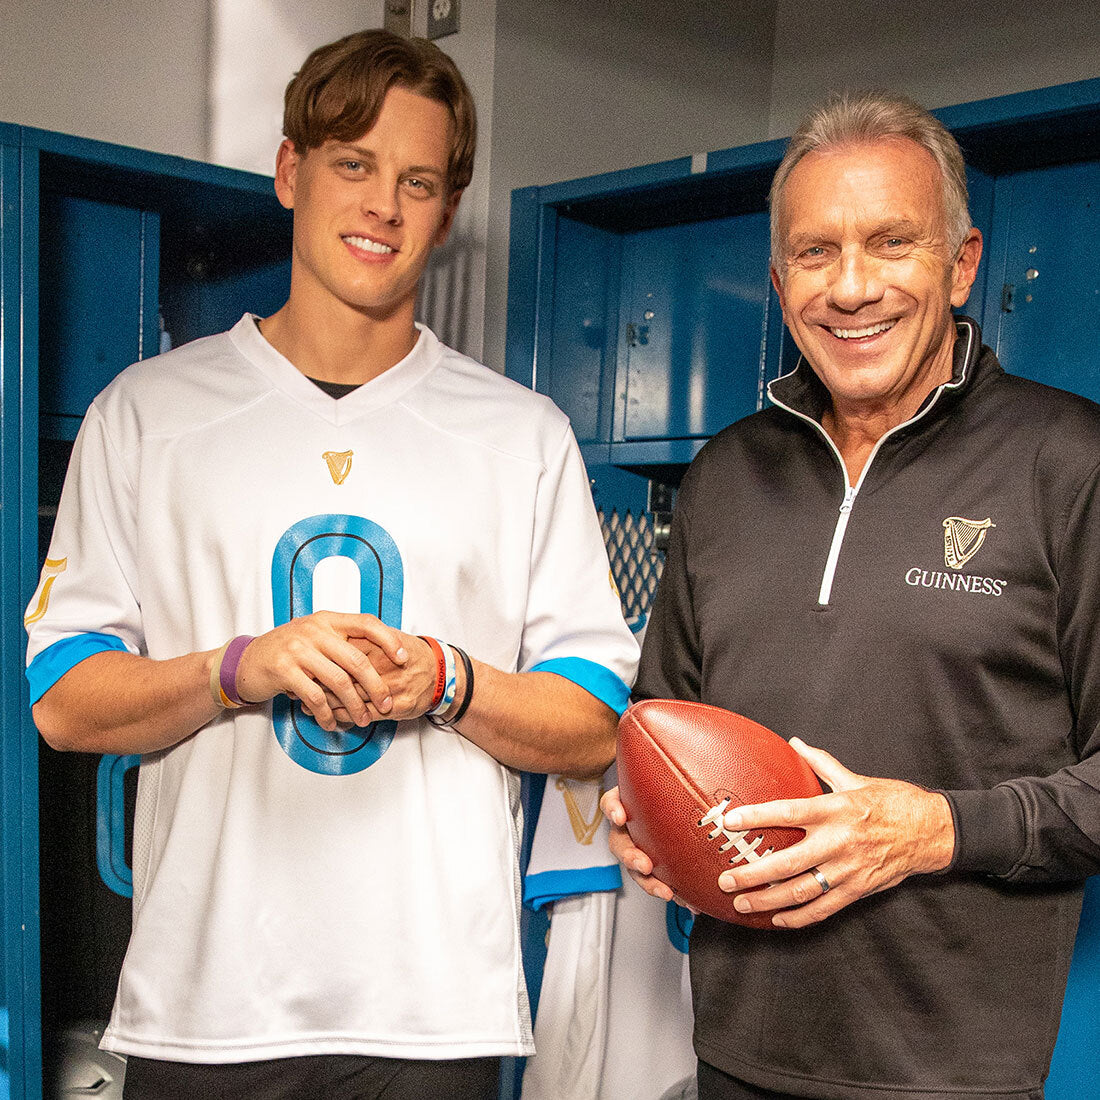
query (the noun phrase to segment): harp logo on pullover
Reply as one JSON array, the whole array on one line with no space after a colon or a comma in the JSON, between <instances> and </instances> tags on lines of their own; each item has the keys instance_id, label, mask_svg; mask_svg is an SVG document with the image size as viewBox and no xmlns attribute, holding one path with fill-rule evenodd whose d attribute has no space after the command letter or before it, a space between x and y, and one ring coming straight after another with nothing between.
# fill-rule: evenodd
<instances>
[{"instance_id":1,"label":"harp logo on pullover","mask_svg":"<svg viewBox=\"0 0 1100 1100\"><path fill-rule=\"evenodd\" d=\"M996 527L989 517L980 521L953 516L943 520L945 566L957 572L976 555L984 543L988 532ZM1003 595L1008 582L1004 579L912 567L905 574L905 582L910 586L997 596Z\"/></svg>"},{"instance_id":2,"label":"harp logo on pullover","mask_svg":"<svg viewBox=\"0 0 1100 1100\"><path fill-rule=\"evenodd\" d=\"M943 520L945 552L945 563L948 567L958 570L978 553L985 540L988 530L996 526L989 517L980 521L954 516Z\"/></svg>"}]
</instances>

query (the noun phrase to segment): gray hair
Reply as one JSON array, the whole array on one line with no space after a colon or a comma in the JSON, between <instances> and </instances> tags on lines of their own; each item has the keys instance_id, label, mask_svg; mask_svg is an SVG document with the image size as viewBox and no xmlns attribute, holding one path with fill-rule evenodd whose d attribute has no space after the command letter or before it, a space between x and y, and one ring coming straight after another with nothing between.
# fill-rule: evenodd
<instances>
[{"instance_id":1,"label":"gray hair","mask_svg":"<svg viewBox=\"0 0 1100 1100\"><path fill-rule=\"evenodd\" d=\"M941 175L948 243L953 253L961 246L972 225L968 207L968 191L963 156L956 140L942 123L917 103L895 92L871 91L835 93L826 103L810 112L793 135L773 179L769 196L772 262L783 275L786 261L781 254L780 210L783 189L796 164L810 152L830 147L873 142L893 138L908 138L923 148L935 159Z\"/></svg>"}]
</instances>

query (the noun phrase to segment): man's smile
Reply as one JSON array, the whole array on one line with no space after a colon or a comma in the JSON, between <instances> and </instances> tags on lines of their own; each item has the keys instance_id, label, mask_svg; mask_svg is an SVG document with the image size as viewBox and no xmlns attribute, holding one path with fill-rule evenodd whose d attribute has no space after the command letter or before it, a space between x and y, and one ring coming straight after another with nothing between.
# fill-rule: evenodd
<instances>
[{"instance_id":1,"label":"man's smile","mask_svg":"<svg viewBox=\"0 0 1100 1100\"><path fill-rule=\"evenodd\" d=\"M867 338L875 336L892 329L896 323L896 319L859 327L845 328L828 325L823 326L835 337L844 340L849 340Z\"/></svg>"},{"instance_id":2,"label":"man's smile","mask_svg":"<svg viewBox=\"0 0 1100 1100\"><path fill-rule=\"evenodd\" d=\"M356 249L381 255L391 254L397 250L392 246L365 236L344 235L341 239L347 244Z\"/></svg>"}]
</instances>

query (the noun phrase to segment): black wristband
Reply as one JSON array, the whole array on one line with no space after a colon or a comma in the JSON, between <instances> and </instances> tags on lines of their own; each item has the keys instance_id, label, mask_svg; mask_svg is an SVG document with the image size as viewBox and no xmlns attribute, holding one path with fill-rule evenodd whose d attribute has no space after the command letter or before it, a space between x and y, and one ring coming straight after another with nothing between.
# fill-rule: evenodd
<instances>
[{"instance_id":1,"label":"black wristband","mask_svg":"<svg viewBox=\"0 0 1100 1100\"><path fill-rule=\"evenodd\" d=\"M461 660L465 670L466 682L463 700L458 710L448 723L453 726L464 716L472 700L474 685L474 674L471 660L464 650L456 646L452 646Z\"/></svg>"}]
</instances>

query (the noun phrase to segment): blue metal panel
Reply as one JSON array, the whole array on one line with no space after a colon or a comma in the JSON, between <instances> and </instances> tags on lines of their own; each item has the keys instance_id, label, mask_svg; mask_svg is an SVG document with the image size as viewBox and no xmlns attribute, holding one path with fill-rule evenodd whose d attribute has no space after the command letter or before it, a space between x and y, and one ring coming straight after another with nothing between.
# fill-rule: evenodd
<instances>
[{"instance_id":1,"label":"blue metal panel","mask_svg":"<svg viewBox=\"0 0 1100 1100\"><path fill-rule=\"evenodd\" d=\"M0 792L0 841L3 864L0 879L0 902L3 908L3 922L0 931L4 962L2 995L5 1057L0 1072L0 1095L8 1095L12 1072L22 1077L15 1064L22 1052L22 989L23 957L21 939L17 931L22 918L22 830L19 818L22 784L20 742L21 720L17 686L9 675L0 679L3 731L0 755L3 771ZM6 434L12 419L7 415L7 398L13 391L18 395L19 343L19 149L0 145L0 391L5 399L0 407L0 467L4 494L9 487L11 462L18 462L18 451L11 446ZM19 517L13 508L0 508L0 600L5 611L13 604L10 550L18 561ZM0 625L0 650L10 657L13 640L9 622L15 616L6 614Z\"/></svg>"},{"instance_id":2,"label":"blue metal panel","mask_svg":"<svg viewBox=\"0 0 1100 1100\"><path fill-rule=\"evenodd\" d=\"M735 173L756 174L763 170L770 177L781 160L788 140L783 138L711 152L707 157L707 173Z\"/></svg>"},{"instance_id":3,"label":"blue metal panel","mask_svg":"<svg viewBox=\"0 0 1100 1100\"><path fill-rule=\"evenodd\" d=\"M617 509L621 515L628 511L637 516L645 512L647 506L649 480L644 476L627 471L617 465L605 464L588 464L588 471L595 504L598 510L608 513Z\"/></svg>"},{"instance_id":4,"label":"blue metal panel","mask_svg":"<svg viewBox=\"0 0 1100 1100\"><path fill-rule=\"evenodd\" d=\"M1092 161L1033 170L1002 176L995 185L985 318L985 340L996 348L1003 365L1010 371L1100 400L1100 258L1100 162ZM1061 1025L1046 1090L1047 1100L1100 1100L1100 1080L1095 1071L1095 1055L1100 1046L1100 877L1089 880L1062 1013ZM1002 300L1002 284L1014 288Z\"/></svg>"},{"instance_id":5,"label":"blue metal panel","mask_svg":"<svg viewBox=\"0 0 1100 1100\"><path fill-rule=\"evenodd\" d=\"M681 179L691 175L691 157L685 157L582 178L540 188L540 201L545 204L560 205L597 195L601 197L611 194L641 190Z\"/></svg>"},{"instance_id":6,"label":"blue metal panel","mask_svg":"<svg viewBox=\"0 0 1100 1100\"><path fill-rule=\"evenodd\" d=\"M692 460L706 442L705 438L680 438L678 439L658 439L634 442L613 442L609 448L611 461L617 465L627 467L646 467L654 465L675 464L687 464Z\"/></svg>"},{"instance_id":7,"label":"blue metal panel","mask_svg":"<svg viewBox=\"0 0 1100 1100\"><path fill-rule=\"evenodd\" d=\"M998 329L987 332L1007 370L1100 400L1100 224L1100 160L1018 173L998 181L998 205L1004 208L1003 282L1011 287L1011 309L1000 309Z\"/></svg>"},{"instance_id":8,"label":"blue metal panel","mask_svg":"<svg viewBox=\"0 0 1100 1100\"><path fill-rule=\"evenodd\" d=\"M1004 124L1019 126L1027 122L1055 118L1061 115L1081 111L1093 111L1100 102L1100 77L941 108L931 112L952 131L967 131L985 127L990 128Z\"/></svg>"},{"instance_id":9,"label":"blue metal panel","mask_svg":"<svg viewBox=\"0 0 1100 1100\"><path fill-rule=\"evenodd\" d=\"M1100 1100L1100 1075L1097 1071L1097 1055L1100 1050L1100 876L1091 878L1086 885L1085 900L1069 977L1058 1038L1046 1087L1046 1100Z\"/></svg>"},{"instance_id":10,"label":"blue metal panel","mask_svg":"<svg viewBox=\"0 0 1100 1100\"><path fill-rule=\"evenodd\" d=\"M554 288L549 362L540 364L537 388L549 395L570 418L574 432L581 443L609 440L609 416L601 423L601 412L610 413L618 313L617 309L620 238L616 235L559 215L556 221Z\"/></svg>"},{"instance_id":11,"label":"blue metal panel","mask_svg":"<svg viewBox=\"0 0 1100 1100\"><path fill-rule=\"evenodd\" d=\"M539 271L539 229L541 208L539 187L514 190L511 199L509 249L506 354L505 372L507 376L527 386L533 386Z\"/></svg>"},{"instance_id":12,"label":"blue metal panel","mask_svg":"<svg viewBox=\"0 0 1100 1100\"><path fill-rule=\"evenodd\" d=\"M27 278L28 264L37 265L37 159L10 145L0 148L0 501L0 666L6 671L0 679L2 766L2 812L4 995L8 1011L8 1071L12 1097L33 1098L41 1095L38 947L37 736L27 718L27 693L23 675L25 643L22 631L22 612L37 582L37 430L36 352L37 348L37 287L33 277Z\"/></svg>"},{"instance_id":13,"label":"blue metal panel","mask_svg":"<svg viewBox=\"0 0 1100 1100\"><path fill-rule=\"evenodd\" d=\"M544 375L548 378L553 342L553 305L556 267L558 258L556 249L558 210L551 206L544 206L539 209L538 242L538 267L539 277L536 287L534 342L531 370L531 384L538 392L547 393Z\"/></svg>"},{"instance_id":14,"label":"blue metal panel","mask_svg":"<svg viewBox=\"0 0 1100 1100\"><path fill-rule=\"evenodd\" d=\"M707 437L758 407L768 292L768 216L764 212L661 228L630 235L624 248L623 306L621 320L624 338L620 361L621 432L615 432L618 440Z\"/></svg>"},{"instance_id":15,"label":"blue metal panel","mask_svg":"<svg viewBox=\"0 0 1100 1100\"><path fill-rule=\"evenodd\" d=\"M986 303L992 297L999 301L1000 282L994 275L991 281L988 246L992 233L995 178L989 174L974 167L967 167L970 212L973 225L981 231L986 245L975 283L965 306L959 311L982 322Z\"/></svg>"},{"instance_id":16,"label":"blue metal panel","mask_svg":"<svg viewBox=\"0 0 1100 1100\"><path fill-rule=\"evenodd\" d=\"M173 184L191 183L203 185L191 192L196 195L208 193L212 205L216 203L217 187L233 192L271 198L275 202L270 177L170 155L31 127L13 128L19 131L24 147L70 159L75 163L98 166L106 169L119 181L122 172L138 173ZM106 178L100 174L101 183Z\"/></svg>"},{"instance_id":17,"label":"blue metal panel","mask_svg":"<svg viewBox=\"0 0 1100 1100\"><path fill-rule=\"evenodd\" d=\"M560 207L593 198L618 198L628 203L632 196L660 187L675 186L688 180L717 176L749 175L758 176L763 173L768 179L782 157L786 138L707 152L705 172L692 172L692 158L687 157L591 176L526 190L537 193L537 202ZM685 211L685 221L691 212Z\"/></svg>"},{"instance_id":18,"label":"blue metal panel","mask_svg":"<svg viewBox=\"0 0 1100 1100\"><path fill-rule=\"evenodd\" d=\"M21 209L20 242L21 379L20 402L19 472L20 553L19 578L22 591L18 601L20 607L27 605L39 581L37 504L38 500L40 291L40 239L39 235L40 161L35 151L22 147L20 157L20 191ZM13 1060L12 1097L37 1100L42 1096L42 1035L40 967L39 830L39 735L31 720L26 678L20 674L22 781L23 885L21 933L23 937L22 1044L18 1063ZM17 648L19 670L24 667L26 639L20 630ZM16 1066L21 1066L22 1087L19 1091ZM7 392L5 388L4 415L8 414ZM8 453L9 439L4 438L4 454Z\"/></svg>"},{"instance_id":19,"label":"blue metal panel","mask_svg":"<svg viewBox=\"0 0 1100 1100\"><path fill-rule=\"evenodd\" d=\"M41 354L42 430L60 439L74 439L87 408L98 392L123 368L156 350L158 288L159 218L156 214L105 202L65 195L45 194L41 210L41 301L47 322L42 331Z\"/></svg>"}]
</instances>

